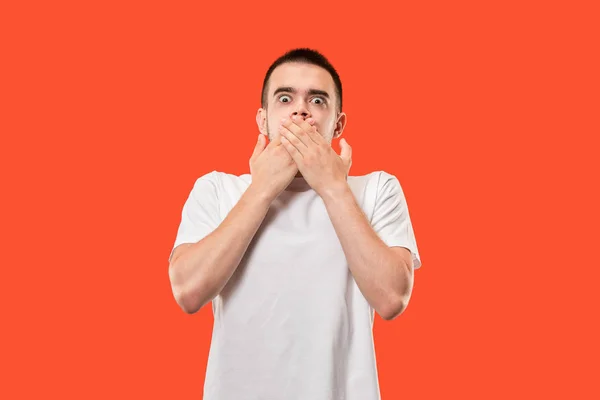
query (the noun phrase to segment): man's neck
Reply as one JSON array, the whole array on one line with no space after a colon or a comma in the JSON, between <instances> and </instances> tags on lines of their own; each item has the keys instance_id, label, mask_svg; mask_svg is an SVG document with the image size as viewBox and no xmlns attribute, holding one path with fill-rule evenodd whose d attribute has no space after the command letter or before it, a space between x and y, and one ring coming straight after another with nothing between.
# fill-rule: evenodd
<instances>
[{"instance_id":1,"label":"man's neck","mask_svg":"<svg viewBox=\"0 0 600 400\"><path fill-rule=\"evenodd\" d=\"M306 181L300 172L298 172L285 190L287 191L294 192L303 192L312 189L308 183Z\"/></svg>"}]
</instances>

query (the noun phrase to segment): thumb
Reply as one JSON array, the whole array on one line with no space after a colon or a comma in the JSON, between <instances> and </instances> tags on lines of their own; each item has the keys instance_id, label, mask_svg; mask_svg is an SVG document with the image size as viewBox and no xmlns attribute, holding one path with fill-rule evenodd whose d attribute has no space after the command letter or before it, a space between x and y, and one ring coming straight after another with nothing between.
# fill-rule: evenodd
<instances>
[{"instance_id":1,"label":"thumb","mask_svg":"<svg viewBox=\"0 0 600 400\"><path fill-rule=\"evenodd\" d=\"M341 151L340 156L345 162L349 164L351 161L352 153L352 149L345 139L341 139L340 141Z\"/></svg>"},{"instance_id":2,"label":"thumb","mask_svg":"<svg viewBox=\"0 0 600 400\"><path fill-rule=\"evenodd\" d=\"M277 146L281 144L281 135L279 134L272 138L272 139L268 145Z\"/></svg>"},{"instance_id":3,"label":"thumb","mask_svg":"<svg viewBox=\"0 0 600 400\"><path fill-rule=\"evenodd\" d=\"M264 149L265 145L265 138L263 134L262 133L258 135L257 142L254 149L251 159L253 159L257 157Z\"/></svg>"}]
</instances>

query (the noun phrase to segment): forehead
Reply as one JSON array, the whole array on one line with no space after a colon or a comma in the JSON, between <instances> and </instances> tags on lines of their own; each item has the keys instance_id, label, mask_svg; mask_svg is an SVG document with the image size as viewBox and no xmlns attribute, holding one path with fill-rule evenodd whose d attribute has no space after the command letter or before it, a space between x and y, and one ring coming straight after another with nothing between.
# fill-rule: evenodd
<instances>
[{"instance_id":1,"label":"forehead","mask_svg":"<svg viewBox=\"0 0 600 400\"><path fill-rule=\"evenodd\" d=\"M278 87L292 87L298 90L303 91L310 89L317 89L327 91L333 99L335 86L331 76L327 70L316 65L301 63L284 63L275 68L272 73L269 82L269 93L271 96Z\"/></svg>"}]
</instances>

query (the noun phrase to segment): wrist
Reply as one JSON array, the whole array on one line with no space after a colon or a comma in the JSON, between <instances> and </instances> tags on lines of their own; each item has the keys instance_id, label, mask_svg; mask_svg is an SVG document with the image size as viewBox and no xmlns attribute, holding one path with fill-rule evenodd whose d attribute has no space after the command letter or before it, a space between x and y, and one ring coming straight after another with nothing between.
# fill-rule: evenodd
<instances>
[{"instance_id":1,"label":"wrist","mask_svg":"<svg viewBox=\"0 0 600 400\"><path fill-rule=\"evenodd\" d=\"M330 185L323 189L318 193L325 203L326 204L334 202L338 202L350 196L354 196L346 180L338 183Z\"/></svg>"},{"instance_id":2,"label":"wrist","mask_svg":"<svg viewBox=\"0 0 600 400\"><path fill-rule=\"evenodd\" d=\"M271 204L275 198L269 191L261 187L260 187L253 183L251 183L243 195L248 198L252 201L264 206L268 208Z\"/></svg>"}]
</instances>

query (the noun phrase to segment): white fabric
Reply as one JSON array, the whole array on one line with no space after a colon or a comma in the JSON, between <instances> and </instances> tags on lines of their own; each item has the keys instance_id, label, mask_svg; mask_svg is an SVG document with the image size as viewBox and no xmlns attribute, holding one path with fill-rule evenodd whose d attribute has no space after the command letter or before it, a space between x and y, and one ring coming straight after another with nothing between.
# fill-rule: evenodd
<instances>
[{"instance_id":1,"label":"white fabric","mask_svg":"<svg viewBox=\"0 0 600 400\"><path fill-rule=\"evenodd\" d=\"M321 198L311 189L297 192L286 190L274 201L236 271L224 289L212 302L214 323L204 388L204 400L377 400L380 396L372 331L374 313L357 286L349 269L340 243ZM403 246L411 251L415 268L420 268L421 262L404 194L397 177L382 171L378 171L362 176L349 176L348 182L359 204L379 237L389 246ZM213 170L198 179L183 207L182 218L173 248L181 244L197 242L215 229L237 202L252 180L250 174L238 176ZM293 185L307 184L302 178L294 178Z\"/></svg>"}]
</instances>

